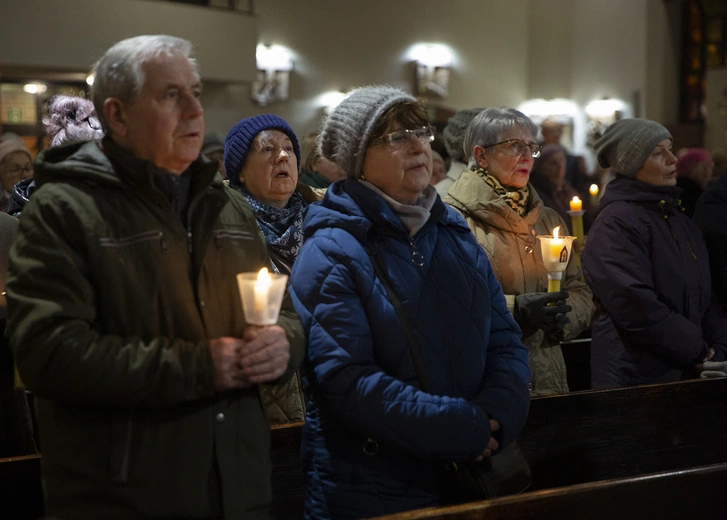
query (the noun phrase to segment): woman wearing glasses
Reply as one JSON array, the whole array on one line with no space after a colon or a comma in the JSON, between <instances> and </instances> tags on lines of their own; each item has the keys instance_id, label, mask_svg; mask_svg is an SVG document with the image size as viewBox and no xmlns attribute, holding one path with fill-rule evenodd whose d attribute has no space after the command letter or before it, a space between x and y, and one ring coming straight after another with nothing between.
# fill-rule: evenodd
<instances>
[{"instance_id":1,"label":"woman wearing glasses","mask_svg":"<svg viewBox=\"0 0 727 520\"><path fill-rule=\"evenodd\" d=\"M424 109L411 95L394 88L377 86L354 90L330 115L319 138L322 155L340 165L349 177L330 186L322 202L308 207L304 224L305 241L292 273L291 294L307 334L310 392L301 448L306 484L305 517L318 519L370 517L440 504L445 499L437 485L436 460L475 460L502 449L521 431L529 406L527 352L519 340L519 329L506 308L505 299L485 255L462 220L452 209L445 206L430 183L432 164L430 141L434 138Z\"/></svg>"},{"instance_id":2,"label":"woman wearing glasses","mask_svg":"<svg viewBox=\"0 0 727 520\"><path fill-rule=\"evenodd\" d=\"M51 148L78 142L100 139L104 136L99 121L95 114L93 102L85 98L76 96L56 95L50 99L48 106L48 115L43 120L43 128ZM14 185L8 202L5 211L12 216L19 217L25 205L36 188L35 179L30 177L19 181Z\"/></svg>"},{"instance_id":3,"label":"woman wearing glasses","mask_svg":"<svg viewBox=\"0 0 727 520\"><path fill-rule=\"evenodd\" d=\"M561 292L547 293L547 272L543 263L538 235L552 235L555 227L566 230L565 223L554 210L547 208L529 182L533 159L539 156L541 147L536 144L537 126L526 116L517 110L502 107L483 110L472 122L465 133L464 146L470 158L470 166L450 188L444 201L459 211L490 259L496 276L504 292L508 307L521 327L523 343L528 347L532 375L530 383L532 396L569 392L565 364L559 342L575 337L588 327L594 310L591 293L585 283L581 282L579 269L572 257L565 274Z\"/></svg>"},{"instance_id":4,"label":"woman wearing glasses","mask_svg":"<svg viewBox=\"0 0 727 520\"><path fill-rule=\"evenodd\" d=\"M30 152L22 140L18 135L11 133L5 133L0 138L0 211L5 211L14 185L24 179L32 178L33 173L33 160Z\"/></svg>"}]
</instances>

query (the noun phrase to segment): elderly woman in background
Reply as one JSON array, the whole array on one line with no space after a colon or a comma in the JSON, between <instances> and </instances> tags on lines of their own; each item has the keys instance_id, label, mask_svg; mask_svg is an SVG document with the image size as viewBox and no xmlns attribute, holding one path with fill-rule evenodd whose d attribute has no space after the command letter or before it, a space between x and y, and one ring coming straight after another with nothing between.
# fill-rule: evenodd
<instances>
[{"instance_id":1,"label":"elderly woman in background","mask_svg":"<svg viewBox=\"0 0 727 520\"><path fill-rule=\"evenodd\" d=\"M22 180L32 178L33 172L33 159L30 152L22 140L18 135L11 133L5 133L0 138L0 211L6 211L9 199L14 186Z\"/></svg>"},{"instance_id":2,"label":"elderly woman in background","mask_svg":"<svg viewBox=\"0 0 727 520\"><path fill-rule=\"evenodd\" d=\"M681 189L676 186L677 158L672 152L672 135L660 123L644 119L623 119L609 126L595 145L599 163L604 167L611 167L617 174L600 201L601 211L592 228L584 251L583 264L586 279L600 304L593 328L591 364L593 388L611 388L652 383L663 383L699 376L707 364L707 373L725 370L723 361L727 358L727 321L723 312L711 297L711 281L708 254L698 227L683 213L679 203Z\"/></svg>"},{"instance_id":3,"label":"elderly woman in background","mask_svg":"<svg viewBox=\"0 0 727 520\"><path fill-rule=\"evenodd\" d=\"M304 138L301 147L302 161L299 179L298 183L317 188L326 188L332 183L346 178L345 172L336 164L326 159L320 155L317 145L317 133L312 133Z\"/></svg>"},{"instance_id":4,"label":"elderly woman in background","mask_svg":"<svg viewBox=\"0 0 727 520\"><path fill-rule=\"evenodd\" d=\"M576 337L588 327L594 311L591 292L580 279L580 272L573 257L569 261L560 292L547 293L547 271L543 262L538 235L551 235L555 227L567 229L563 220L553 209L545 207L540 197L528 182L534 158L538 156L541 147L536 143L537 127L527 116L517 110L502 107L485 109L477 115L466 131L464 145L470 157L470 166L450 188L444 201L459 211L490 259L496 276L504 291L508 306L523 331L523 343L529 348L529 359L532 376L530 383L532 395L565 393L569 391L565 363L559 342Z\"/></svg>"},{"instance_id":5,"label":"elderly woman in background","mask_svg":"<svg viewBox=\"0 0 727 520\"><path fill-rule=\"evenodd\" d=\"M706 149L700 148L691 148L679 156L676 166L677 170L677 176L676 185L682 189L681 198L681 204L684 209L684 213L690 217L694 217L697 202L706 189L713 177L714 169L714 165L711 155Z\"/></svg>"},{"instance_id":6,"label":"elderly woman in background","mask_svg":"<svg viewBox=\"0 0 727 520\"><path fill-rule=\"evenodd\" d=\"M303 238L302 228L303 211L308 204L322 198L322 192L298 183L299 145L296 135L286 121L274 115L266 114L243 119L227 133L224 148L225 170L231 186L241 192L254 209L259 227L266 241L273 268L278 273L289 274L300 250ZM305 406L300 375L298 374L290 382L279 386L262 385L262 396L272 424L303 421Z\"/></svg>"},{"instance_id":7,"label":"elderly woman in background","mask_svg":"<svg viewBox=\"0 0 727 520\"><path fill-rule=\"evenodd\" d=\"M432 150L432 159L433 161L432 174L430 182L433 186L437 184L446 178L446 164L442 156L436 151Z\"/></svg>"},{"instance_id":8,"label":"elderly woman in background","mask_svg":"<svg viewBox=\"0 0 727 520\"><path fill-rule=\"evenodd\" d=\"M573 197L579 195L566 179L566 164L567 152L562 146L553 144L545 144L539 157L535 159L530 175L530 182L546 207L554 209L566 224L571 220L568 212L570 208L569 203Z\"/></svg>"},{"instance_id":9,"label":"elderly woman in background","mask_svg":"<svg viewBox=\"0 0 727 520\"><path fill-rule=\"evenodd\" d=\"M43 120L43 127L51 148L78 142L90 141L103 138L103 133L100 122L94 113L94 106L91 100L76 96L57 95L50 99L48 110L48 115ZM26 178L15 184L5 211L13 216L19 217L24 206L28 201L36 186L34 178Z\"/></svg>"},{"instance_id":10,"label":"elderly woman in background","mask_svg":"<svg viewBox=\"0 0 727 520\"><path fill-rule=\"evenodd\" d=\"M305 517L318 519L369 517L436 505L444 500L436 484L435 460L477 460L507 446L522 428L529 408L527 353L519 339L519 333L486 256L458 215L442 203L430 181L432 132L425 109L410 95L393 87L375 86L355 90L329 115L320 137L321 154L342 166L349 178L332 185L321 203L308 208L304 225L306 239L292 274L291 293L307 334L310 392L302 444L302 458L306 480Z\"/></svg>"}]
</instances>

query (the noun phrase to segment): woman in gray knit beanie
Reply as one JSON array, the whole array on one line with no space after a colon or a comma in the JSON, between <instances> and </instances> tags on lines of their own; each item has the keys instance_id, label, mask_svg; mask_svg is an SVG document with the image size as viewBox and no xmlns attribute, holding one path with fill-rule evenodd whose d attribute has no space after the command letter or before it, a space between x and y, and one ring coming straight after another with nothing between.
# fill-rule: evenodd
<instances>
[{"instance_id":1,"label":"woman in gray knit beanie","mask_svg":"<svg viewBox=\"0 0 727 520\"><path fill-rule=\"evenodd\" d=\"M676 186L676 158L672 151L672 137L668 130L657 122L644 119L625 119L612 124L596 143L599 164L616 170L617 178L610 182L600 203L602 209L589 234L583 257L584 275L600 305L593 324L591 354L592 384L593 388L611 388L652 383L662 383L700 376L727 375L727 319L717 304L712 301L708 254L698 227L684 214L680 202L681 189Z\"/></svg>"},{"instance_id":2,"label":"woman in gray knit beanie","mask_svg":"<svg viewBox=\"0 0 727 520\"><path fill-rule=\"evenodd\" d=\"M478 461L507 446L523 427L529 405L527 351L519 339L519 329L507 310L504 297L485 254L458 215L445 206L429 182L432 168L431 143L433 136L425 110L410 94L387 86L356 89L331 113L320 134L321 155L341 165L349 178L332 184L321 202L307 207L303 231L306 237L291 276L291 294L307 335L310 389L301 452L306 477L305 519L373 517L440 504L457 498L438 487L437 467L443 468L442 461ZM411 354L417 346L421 363L414 361Z\"/></svg>"}]
</instances>

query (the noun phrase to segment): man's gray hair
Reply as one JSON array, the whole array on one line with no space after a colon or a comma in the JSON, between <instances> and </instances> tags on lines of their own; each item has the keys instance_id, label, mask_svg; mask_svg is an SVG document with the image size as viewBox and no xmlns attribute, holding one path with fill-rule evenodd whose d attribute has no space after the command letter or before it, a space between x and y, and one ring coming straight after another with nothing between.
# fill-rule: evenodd
<instances>
[{"instance_id":1,"label":"man's gray hair","mask_svg":"<svg viewBox=\"0 0 727 520\"><path fill-rule=\"evenodd\" d=\"M518 128L530 134L534 142L537 138L538 128L530 118L518 110L506 107L492 107L482 110L472 121L465 132L464 143L464 149L469 159L469 167L474 167L477 163L473 153L474 146L486 146L501 142L504 131L514 128Z\"/></svg>"},{"instance_id":2,"label":"man's gray hair","mask_svg":"<svg viewBox=\"0 0 727 520\"><path fill-rule=\"evenodd\" d=\"M167 56L181 55L187 57L196 69L197 61L192 58L193 50L191 42L181 38L165 35L144 35L123 40L113 45L93 66L94 81L92 91L92 97L99 120L105 133L109 134L109 126L105 116L103 107L106 99L116 98L125 103L131 102L139 93L144 85L145 77L143 65L147 62L162 55Z\"/></svg>"}]
</instances>

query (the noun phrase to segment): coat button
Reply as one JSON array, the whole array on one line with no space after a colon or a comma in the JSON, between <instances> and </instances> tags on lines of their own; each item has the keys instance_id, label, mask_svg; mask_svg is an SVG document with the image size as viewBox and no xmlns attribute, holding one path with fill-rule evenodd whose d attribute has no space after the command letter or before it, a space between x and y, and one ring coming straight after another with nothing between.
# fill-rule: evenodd
<instances>
[{"instance_id":1,"label":"coat button","mask_svg":"<svg viewBox=\"0 0 727 520\"><path fill-rule=\"evenodd\" d=\"M216 422L219 423L223 423L225 419L225 417L224 413L218 413L215 418Z\"/></svg>"},{"instance_id":2,"label":"coat button","mask_svg":"<svg viewBox=\"0 0 727 520\"><path fill-rule=\"evenodd\" d=\"M206 305L205 301L204 300L200 300L200 305L201 307L205 307Z\"/></svg>"},{"instance_id":3,"label":"coat button","mask_svg":"<svg viewBox=\"0 0 727 520\"><path fill-rule=\"evenodd\" d=\"M526 245L525 247L525 251L530 254L534 253L533 252L533 247L530 245Z\"/></svg>"}]
</instances>

